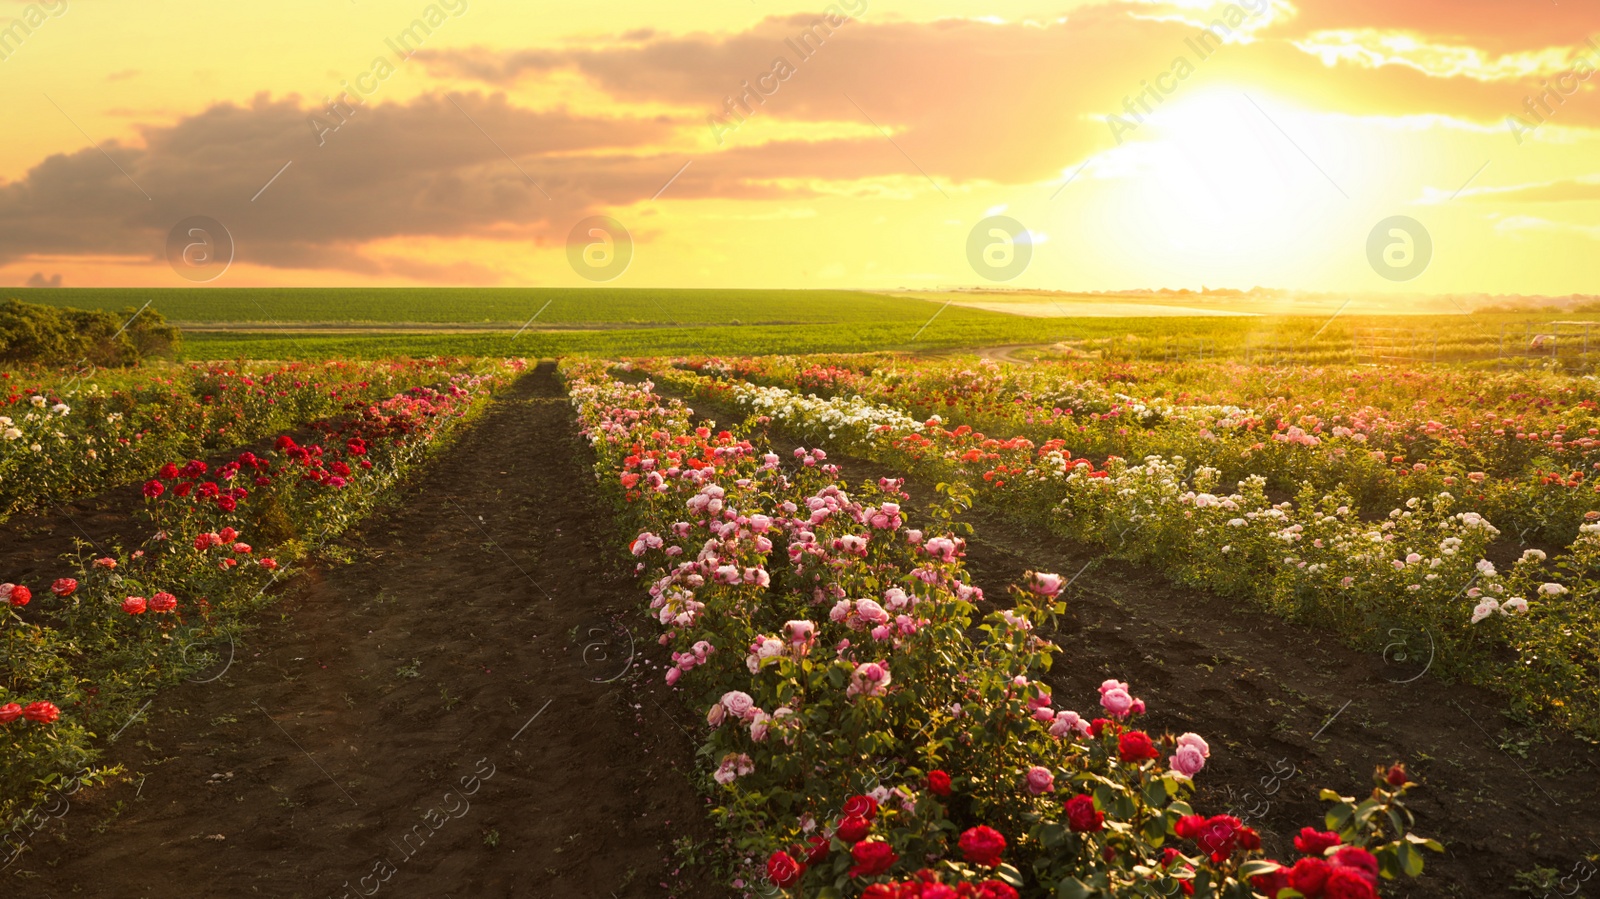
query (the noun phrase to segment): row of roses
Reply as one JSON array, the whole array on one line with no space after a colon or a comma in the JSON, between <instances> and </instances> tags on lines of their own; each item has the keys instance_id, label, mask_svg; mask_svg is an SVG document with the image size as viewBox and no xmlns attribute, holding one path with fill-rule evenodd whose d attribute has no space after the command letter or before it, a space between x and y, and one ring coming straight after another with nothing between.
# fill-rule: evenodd
<instances>
[{"instance_id":1,"label":"row of roses","mask_svg":"<svg viewBox=\"0 0 1600 899\"><path fill-rule=\"evenodd\" d=\"M460 364L454 360L395 360L366 362L213 363L113 371L61 371L42 376L5 372L0 383L0 519L104 491L148 472L163 459L207 454L223 448L245 444L335 413L349 403L378 401L412 385L448 377Z\"/></svg>"},{"instance_id":2,"label":"row of roses","mask_svg":"<svg viewBox=\"0 0 1600 899\"><path fill-rule=\"evenodd\" d=\"M1364 506L1395 506L1411 496L1450 490L1503 526L1554 543L1571 542L1584 513L1600 507L1600 392L1591 381L1544 373L1483 374L1441 369L1377 372L1362 366L1285 368L1233 364L1183 365L1050 361L1024 367L879 355L860 357L770 357L697 363L714 372L834 398L888 404L922 420L935 415L954 416L976 428L1028 437L1038 443L1059 439L1076 454L1093 457L1180 456L1221 471L1227 481L1261 474L1273 490L1295 491L1306 481L1323 490L1342 487Z\"/></svg>"},{"instance_id":3,"label":"row of roses","mask_svg":"<svg viewBox=\"0 0 1600 899\"><path fill-rule=\"evenodd\" d=\"M1102 717L1091 721L1057 704L1042 676L1057 649L1036 632L1059 614L1065 578L1040 572L971 627L985 597L967 578L954 514L961 496L930 510L925 528L911 527L899 482L888 480L847 491L820 450L797 449L789 462L743 438L693 425L689 408L613 378L596 362L566 362L570 393L597 457L596 473L637 535L629 545L674 662L667 679L706 704L713 816L735 833L738 851L766 858L765 872L738 872L747 887L760 877L805 896L1117 896L1180 891L1199 896L1287 895L1291 867L1259 858L1259 838L1236 817L1196 815L1184 797L1211 750L1197 734L1156 737L1136 727L1144 707L1125 684L1110 679L1101 688ZM1370 800L1337 804L1316 860L1338 871L1339 898L1376 895L1378 878L1419 873L1420 859L1400 796L1411 786L1402 775L1395 784L1381 778Z\"/></svg>"},{"instance_id":4,"label":"row of roses","mask_svg":"<svg viewBox=\"0 0 1600 899\"><path fill-rule=\"evenodd\" d=\"M151 536L135 549L118 548L95 559L63 560L78 567L73 576L58 578L42 602L27 586L13 586L0 623L0 704L15 698L52 703L62 714L47 732L0 732L0 821L14 820L56 774L93 765L101 738L118 729L157 687L207 667L225 669L242 614L261 603L282 562L295 561L350 525L387 490L481 409L492 391L522 367L509 362L479 374L457 373L436 386L407 389L379 402L350 402L342 415L315 424L319 440L304 446L284 435L267 454L246 453L214 470L199 460L163 465L151 481L192 489L148 490L141 513ZM250 471L249 489L217 487L243 478ZM273 555L259 555L256 547L271 548ZM348 469L348 479L330 472Z\"/></svg>"},{"instance_id":5,"label":"row of roses","mask_svg":"<svg viewBox=\"0 0 1600 899\"><path fill-rule=\"evenodd\" d=\"M1584 524L1568 552L1553 560L1540 550L1528 549L1503 571L1485 557L1501 531L1448 492L1411 498L1378 521L1367 520L1348 493L1304 488L1294 502L1272 502L1260 475L1244 479L1231 493L1221 489L1220 471L1179 458L1148 457L1139 465L1113 456L1099 469L1053 442L1036 448L1026 437L1000 440L934 419L895 429L872 417L841 417L826 407L858 408L862 400L804 397L782 388L715 379L664 367L658 375L679 387L771 417L791 431L937 477L970 481L997 509L1051 526L1065 536L1105 545L1121 555L1160 566L1182 582L1248 601L1281 614L1336 632L1349 641L1375 650L1393 641L1397 629L1427 653L1436 673L1471 680L1507 693L1517 706L1582 732L1600 734L1600 676L1587 661L1600 631L1600 614L1589 600L1600 575L1600 522Z\"/></svg>"}]
</instances>

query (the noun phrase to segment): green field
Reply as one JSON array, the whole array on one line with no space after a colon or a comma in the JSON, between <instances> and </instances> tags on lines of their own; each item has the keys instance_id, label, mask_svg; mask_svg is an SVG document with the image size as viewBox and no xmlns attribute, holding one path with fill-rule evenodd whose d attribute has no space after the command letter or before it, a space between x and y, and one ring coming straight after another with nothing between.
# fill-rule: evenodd
<instances>
[{"instance_id":1,"label":"green field","mask_svg":"<svg viewBox=\"0 0 1600 899\"><path fill-rule=\"evenodd\" d=\"M1428 316L1327 314L1221 316L1142 315L1134 317L1014 315L959 305L972 295L893 296L855 291L585 289L70 289L18 291L11 295L36 303L117 310L149 304L185 330L184 358L194 360L242 358L268 359L456 355L504 356L722 354L900 351L933 352L1000 346L1010 355L1041 351L1089 353L1109 358L1186 360L1228 358L1264 362L1456 362L1494 366L1552 364L1588 371L1600 364L1600 326L1592 350L1583 329L1563 324L1559 339L1533 350L1530 337L1550 330L1552 320L1600 322L1598 314L1539 312ZM1088 306L1083 297L1063 311Z\"/></svg>"}]
</instances>

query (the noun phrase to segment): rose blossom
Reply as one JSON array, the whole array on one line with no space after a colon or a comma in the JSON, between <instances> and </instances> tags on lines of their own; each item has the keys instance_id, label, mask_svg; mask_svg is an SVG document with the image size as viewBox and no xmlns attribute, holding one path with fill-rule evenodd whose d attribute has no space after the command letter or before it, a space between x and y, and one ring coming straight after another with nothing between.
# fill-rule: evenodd
<instances>
[{"instance_id":1,"label":"rose blossom","mask_svg":"<svg viewBox=\"0 0 1600 899\"><path fill-rule=\"evenodd\" d=\"M77 589L78 583L75 579L69 578L59 578L51 585L51 591L59 597L65 598L71 596Z\"/></svg>"},{"instance_id":2,"label":"rose blossom","mask_svg":"<svg viewBox=\"0 0 1600 899\"><path fill-rule=\"evenodd\" d=\"M1190 779L1205 767L1205 759L1200 750L1191 745L1183 745L1178 747L1173 755L1169 757L1168 764L1171 772L1185 779Z\"/></svg>"},{"instance_id":3,"label":"rose blossom","mask_svg":"<svg viewBox=\"0 0 1600 899\"><path fill-rule=\"evenodd\" d=\"M772 883L782 889L786 889L798 882L806 870L806 866L798 862L786 852L776 851L768 858L767 869L768 876Z\"/></svg>"},{"instance_id":4,"label":"rose blossom","mask_svg":"<svg viewBox=\"0 0 1600 899\"><path fill-rule=\"evenodd\" d=\"M1095 809L1093 797L1087 795L1078 795L1067 800L1064 805L1070 829L1075 832L1098 832L1103 829L1104 813Z\"/></svg>"},{"instance_id":5,"label":"rose blossom","mask_svg":"<svg viewBox=\"0 0 1600 899\"><path fill-rule=\"evenodd\" d=\"M60 718L60 710L54 704L44 701L35 701L22 708L21 716L32 722L40 724L52 723Z\"/></svg>"},{"instance_id":6,"label":"rose blossom","mask_svg":"<svg viewBox=\"0 0 1600 899\"><path fill-rule=\"evenodd\" d=\"M1041 766L1033 766L1026 772L1026 784L1028 789L1032 794L1037 795L1053 791L1054 787L1053 775L1051 771Z\"/></svg>"},{"instance_id":7,"label":"rose blossom","mask_svg":"<svg viewBox=\"0 0 1600 899\"><path fill-rule=\"evenodd\" d=\"M130 615L139 615L145 613L147 606L147 602L143 597L129 596L121 603L121 610Z\"/></svg>"},{"instance_id":8,"label":"rose blossom","mask_svg":"<svg viewBox=\"0 0 1600 899\"><path fill-rule=\"evenodd\" d=\"M997 831L985 825L980 825L969 829L960 836L958 844L967 862L982 867L997 867L1001 862L1001 857L1006 845L1005 838Z\"/></svg>"},{"instance_id":9,"label":"rose blossom","mask_svg":"<svg viewBox=\"0 0 1600 899\"><path fill-rule=\"evenodd\" d=\"M872 877L886 872L899 858L888 843L881 841L863 841L856 844L850 852L855 864L847 871L851 878Z\"/></svg>"}]
</instances>

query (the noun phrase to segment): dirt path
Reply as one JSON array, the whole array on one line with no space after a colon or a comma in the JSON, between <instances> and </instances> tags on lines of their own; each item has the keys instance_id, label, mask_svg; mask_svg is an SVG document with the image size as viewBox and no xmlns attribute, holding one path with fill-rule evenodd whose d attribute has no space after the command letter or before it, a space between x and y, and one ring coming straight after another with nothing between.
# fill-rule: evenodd
<instances>
[{"instance_id":1,"label":"dirt path","mask_svg":"<svg viewBox=\"0 0 1600 899\"><path fill-rule=\"evenodd\" d=\"M1199 733L1211 743L1212 759L1197 781L1197 807L1212 814L1229 810L1263 831L1268 851L1294 857L1290 839L1302 826L1320 823L1326 806L1317 796L1324 786L1357 797L1369 791L1373 766L1403 759L1424 786L1413 797L1419 832L1446 842L1447 855L1428 854L1426 877L1408 884L1385 884L1385 897L1515 896L1516 875L1540 865L1577 884L1594 868L1577 866L1600 855L1600 755L1593 746L1563 735L1545 739L1507 719L1504 700L1479 688L1441 683L1426 673L1429 645L1425 634L1401 634L1383 656L1353 651L1320 633L1172 583L1153 570L1106 558L1103 552L979 508L969 519L975 529L965 558L976 584L1004 604L1007 585L1021 583L1030 568L1077 578L1067 596L1069 611L1051 639L1063 649L1048 677L1059 707L1096 714L1098 686L1106 677L1127 681L1150 708L1149 729ZM849 483L904 474L823 446ZM743 419L729 408L697 401L690 404L727 426ZM913 511L936 498L931 484L909 478ZM777 430L772 441L780 452L806 442Z\"/></svg>"},{"instance_id":2,"label":"dirt path","mask_svg":"<svg viewBox=\"0 0 1600 899\"><path fill-rule=\"evenodd\" d=\"M572 897L725 896L674 859L673 840L708 838L702 803L689 783L694 744L672 716L653 640L632 653L624 625L636 622L639 592L616 566L618 538L594 488L588 453L551 365L524 377L393 504L347 536L330 554L348 563L323 565L290 580L278 603L262 615L226 670L165 693L114 742L109 757L136 772L130 783L72 797L72 807L31 840L31 850L5 872L4 895L137 897L548 896Z\"/></svg>"}]
</instances>

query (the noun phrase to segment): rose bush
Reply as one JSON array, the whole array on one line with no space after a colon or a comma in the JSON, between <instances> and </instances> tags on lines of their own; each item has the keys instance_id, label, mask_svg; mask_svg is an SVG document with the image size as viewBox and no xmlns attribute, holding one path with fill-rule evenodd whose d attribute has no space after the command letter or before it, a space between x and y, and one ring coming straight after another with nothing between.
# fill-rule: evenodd
<instances>
[{"instance_id":1,"label":"rose bush","mask_svg":"<svg viewBox=\"0 0 1600 899\"><path fill-rule=\"evenodd\" d=\"M665 677L706 713L704 786L714 798L713 816L733 834L738 855L763 861L742 876L808 897L1138 895L1259 896L1253 878L1273 876L1284 866L1261 857L1255 833L1227 816L1199 817L1186 799L1210 749L1197 734L1153 736L1136 726L1146 707L1127 683L1106 681L1099 700L1108 716L1091 720L1059 705L1038 676L1052 665L1057 648L1039 636L1060 612L1063 577L1037 572L1002 601L987 600L968 578L955 516L968 498L954 488L917 523L903 509L905 494L894 479L847 490L822 451L799 449L786 458L731 432L695 425L689 407L654 395L652 384L616 381L601 362L568 360L562 367L578 417L597 455L596 474L632 534L628 549L649 595L649 610L674 663ZM1340 818L1340 846L1371 853L1381 878L1418 874L1402 792L1388 789Z\"/></svg>"},{"instance_id":2,"label":"rose bush","mask_svg":"<svg viewBox=\"0 0 1600 899\"><path fill-rule=\"evenodd\" d=\"M379 401L351 400L342 413L314 425L315 442L300 443L285 434L263 456L247 452L215 468L195 459L156 465L141 513L150 537L135 549L116 547L98 559L63 559L78 568L70 577L57 578L49 591L31 591L25 584L5 584L10 601L0 612L0 720L12 704L30 725L0 727L0 824L21 815L55 777L92 766L98 750L94 736L115 733L157 687L201 670L223 668L242 614L261 603L281 564L297 559L353 523L391 487L482 409L491 392L523 367L513 362L489 367L484 374L449 373L438 386L413 386Z\"/></svg>"}]
</instances>

